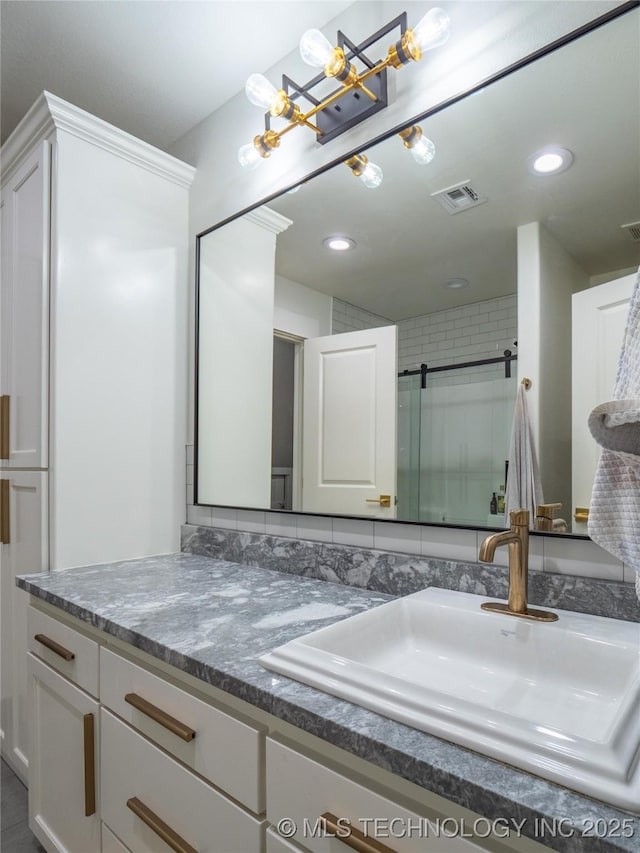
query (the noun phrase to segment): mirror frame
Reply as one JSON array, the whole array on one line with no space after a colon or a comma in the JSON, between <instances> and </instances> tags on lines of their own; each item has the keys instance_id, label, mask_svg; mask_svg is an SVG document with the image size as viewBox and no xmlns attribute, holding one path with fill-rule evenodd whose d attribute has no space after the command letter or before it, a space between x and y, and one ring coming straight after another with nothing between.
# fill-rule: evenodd
<instances>
[{"instance_id":1,"label":"mirror frame","mask_svg":"<svg viewBox=\"0 0 640 853\"><path fill-rule=\"evenodd\" d=\"M467 98L477 92L526 67L635 9L640 8L640 0L628 1L504 68L461 93L440 103L426 111L417 114L400 125L371 138L367 143L361 144L295 182L271 194L204 230L196 235L195 268L195 331L194 338L195 358L194 381L194 505L237 510L350 519L418 526L470 530L485 529L489 532L505 529L500 527L480 527L442 522L428 522L311 512L260 507L202 503L198 501L199 392L200 286L200 240L212 232L279 197L297 185L307 182L340 164L346 159L392 137L409 125L419 123ZM532 535L575 540L592 541L588 535L575 533L561 533L549 531L531 531Z\"/></svg>"}]
</instances>

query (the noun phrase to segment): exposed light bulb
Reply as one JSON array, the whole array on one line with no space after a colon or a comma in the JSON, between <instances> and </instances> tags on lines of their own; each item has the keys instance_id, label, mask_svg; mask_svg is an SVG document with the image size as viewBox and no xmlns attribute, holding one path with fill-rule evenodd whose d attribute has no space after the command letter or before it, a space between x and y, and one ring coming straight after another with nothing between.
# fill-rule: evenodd
<instances>
[{"instance_id":1,"label":"exposed light bulb","mask_svg":"<svg viewBox=\"0 0 640 853\"><path fill-rule=\"evenodd\" d=\"M419 140L409 149L412 156L419 165L427 165L434 159L436 151L434 143L428 138L422 135Z\"/></svg>"},{"instance_id":2,"label":"exposed light bulb","mask_svg":"<svg viewBox=\"0 0 640 853\"><path fill-rule=\"evenodd\" d=\"M334 49L332 45L320 30L316 29L310 29L303 34L299 46L300 54L305 63L315 67L324 67L330 60Z\"/></svg>"},{"instance_id":3,"label":"exposed light bulb","mask_svg":"<svg viewBox=\"0 0 640 853\"><path fill-rule=\"evenodd\" d=\"M264 109L269 109L277 94L277 90L264 75L257 73L253 73L247 80L245 87L245 92L249 101L253 104Z\"/></svg>"},{"instance_id":4,"label":"exposed light bulb","mask_svg":"<svg viewBox=\"0 0 640 853\"><path fill-rule=\"evenodd\" d=\"M359 177L366 187L371 188L375 188L379 187L383 179L383 173L381 168L369 160L364 167Z\"/></svg>"},{"instance_id":5,"label":"exposed light bulb","mask_svg":"<svg viewBox=\"0 0 640 853\"><path fill-rule=\"evenodd\" d=\"M239 148L238 153L238 160L241 165L248 170L252 170L258 167L264 159L253 143L247 143Z\"/></svg>"},{"instance_id":6,"label":"exposed light bulb","mask_svg":"<svg viewBox=\"0 0 640 853\"><path fill-rule=\"evenodd\" d=\"M449 37L450 19L446 12L437 6L428 11L413 29L413 37L417 42L422 52L437 47L445 43Z\"/></svg>"}]
</instances>

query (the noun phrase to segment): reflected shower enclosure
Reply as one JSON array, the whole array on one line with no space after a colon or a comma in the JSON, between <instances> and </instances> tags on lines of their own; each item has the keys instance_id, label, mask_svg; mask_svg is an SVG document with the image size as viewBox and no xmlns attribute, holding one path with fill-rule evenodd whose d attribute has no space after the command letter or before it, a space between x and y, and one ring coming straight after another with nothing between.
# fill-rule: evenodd
<instances>
[{"instance_id":1,"label":"reflected shower enclosure","mask_svg":"<svg viewBox=\"0 0 640 853\"><path fill-rule=\"evenodd\" d=\"M505 366L493 365L489 367L476 366L423 376L419 370L413 375L399 375L398 383L398 518L425 523L441 523L503 527L505 523L504 509L499 500L505 488L511 429L517 386L517 378L506 375Z\"/></svg>"}]
</instances>

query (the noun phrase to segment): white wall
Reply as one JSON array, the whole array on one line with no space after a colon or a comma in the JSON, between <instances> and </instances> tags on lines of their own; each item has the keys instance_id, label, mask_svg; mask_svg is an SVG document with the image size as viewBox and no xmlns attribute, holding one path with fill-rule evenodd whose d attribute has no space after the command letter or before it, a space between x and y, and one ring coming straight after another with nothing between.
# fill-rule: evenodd
<instances>
[{"instance_id":1,"label":"white wall","mask_svg":"<svg viewBox=\"0 0 640 853\"><path fill-rule=\"evenodd\" d=\"M201 438L198 448L198 497L201 502L250 506L269 506L271 493L271 454L273 333L272 318L274 294L276 232L253 220L251 213L208 235L201 241L200 316L209 333L200 337L199 380L199 429Z\"/></svg>"},{"instance_id":2,"label":"white wall","mask_svg":"<svg viewBox=\"0 0 640 853\"><path fill-rule=\"evenodd\" d=\"M571 510L571 303L572 294L589 286L589 278L560 244L540 223L535 222L518 228L518 356L518 378L529 377L533 384L527 394L545 502L562 502L565 517ZM544 398L544 410L538 403Z\"/></svg>"},{"instance_id":3,"label":"white wall","mask_svg":"<svg viewBox=\"0 0 640 853\"><path fill-rule=\"evenodd\" d=\"M276 276L273 315L273 328L279 331L302 338L313 338L331 334L331 306L332 298L282 276Z\"/></svg>"}]
</instances>

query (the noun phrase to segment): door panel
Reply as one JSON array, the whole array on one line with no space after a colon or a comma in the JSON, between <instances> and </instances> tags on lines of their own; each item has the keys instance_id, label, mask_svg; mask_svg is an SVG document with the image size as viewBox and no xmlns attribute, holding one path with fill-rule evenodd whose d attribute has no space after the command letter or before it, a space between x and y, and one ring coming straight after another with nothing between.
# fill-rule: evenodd
<instances>
[{"instance_id":1,"label":"door panel","mask_svg":"<svg viewBox=\"0 0 640 853\"><path fill-rule=\"evenodd\" d=\"M3 467L47 468L48 402L49 195L49 145L44 141L3 190L2 226L3 230L2 301L2 394L10 396L10 424L9 459L2 462Z\"/></svg>"},{"instance_id":2,"label":"door panel","mask_svg":"<svg viewBox=\"0 0 640 853\"><path fill-rule=\"evenodd\" d=\"M303 457L303 511L395 518L397 386L396 326L385 327L305 340L304 351ZM390 505L385 507L377 503L382 494L390 497Z\"/></svg>"},{"instance_id":3,"label":"door panel","mask_svg":"<svg viewBox=\"0 0 640 853\"><path fill-rule=\"evenodd\" d=\"M635 276L630 275L575 294L572 300L572 493L574 507L589 507L600 449L590 434L587 423L590 412L599 404L611 400ZM573 524L574 532L588 532L586 522Z\"/></svg>"}]
</instances>

